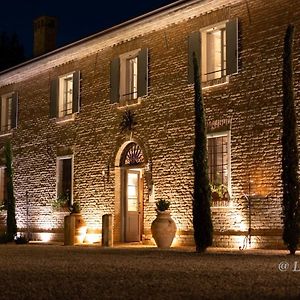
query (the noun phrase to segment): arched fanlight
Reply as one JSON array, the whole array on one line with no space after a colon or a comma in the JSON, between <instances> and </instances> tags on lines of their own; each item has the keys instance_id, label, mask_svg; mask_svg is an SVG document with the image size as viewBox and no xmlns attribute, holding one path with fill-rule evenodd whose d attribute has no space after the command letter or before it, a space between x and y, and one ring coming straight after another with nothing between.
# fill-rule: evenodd
<instances>
[{"instance_id":1,"label":"arched fanlight","mask_svg":"<svg viewBox=\"0 0 300 300\"><path fill-rule=\"evenodd\" d=\"M121 165L126 166L135 166L139 165L144 164L144 158L142 150L136 143L130 143L125 147L121 160Z\"/></svg>"}]
</instances>

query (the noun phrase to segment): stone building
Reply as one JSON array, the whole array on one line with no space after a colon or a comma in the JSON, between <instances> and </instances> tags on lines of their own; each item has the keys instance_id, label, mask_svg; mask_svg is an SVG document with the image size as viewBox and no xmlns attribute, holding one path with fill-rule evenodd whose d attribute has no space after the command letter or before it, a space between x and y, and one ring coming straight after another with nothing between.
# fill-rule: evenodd
<instances>
[{"instance_id":1,"label":"stone building","mask_svg":"<svg viewBox=\"0 0 300 300\"><path fill-rule=\"evenodd\" d=\"M150 228L155 216L155 201L162 199L170 200L172 216L177 225L176 244L193 244L192 208L194 125L194 96L191 58L194 51L201 61L202 87L206 109L210 180L219 197L212 201L215 246L241 247L251 224L252 247L280 247L282 226L281 215L281 145L282 57L284 34L289 22L300 26L300 10L296 1L278 0L271 1L249 0L191 0L177 2L59 49L46 53L20 65L0 73L1 119L0 146L10 139L13 146L14 181L16 200L16 217L19 231L26 231L27 225L36 240L62 240L64 212L55 210L52 204L60 196L69 196L71 202L78 201L82 208L82 214L87 224L86 241L97 241L101 238L102 214L113 213L115 242L152 242ZM120 124L129 113L134 114L136 123L132 131L121 131ZM295 83L300 81L299 49L295 47ZM1 202L5 199L5 166L1 170ZM5 225L5 210L0 215L2 230ZM299 99L299 89L296 85L295 96ZM300 40L297 30L295 40Z\"/></svg>"}]
</instances>

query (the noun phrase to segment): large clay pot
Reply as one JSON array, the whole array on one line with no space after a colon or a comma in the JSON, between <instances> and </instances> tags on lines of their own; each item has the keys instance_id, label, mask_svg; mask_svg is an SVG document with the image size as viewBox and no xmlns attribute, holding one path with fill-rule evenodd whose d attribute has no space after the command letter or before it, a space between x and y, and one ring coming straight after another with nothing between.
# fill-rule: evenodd
<instances>
[{"instance_id":1,"label":"large clay pot","mask_svg":"<svg viewBox=\"0 0 300 300\"><path fill-rule=\"evenodd\" d=\"M165 211L157 211L157 218L152 222L151 229L152 235L159 249L160 248L169 248L171 245L175 236L177 227L173 219L171 218L169 209Z\"/></svg>"},{"instance_id":2,"label":"large clay pot","mask_svg":"<svg viewBox=\"0 0 300 300\"><path fill-rule=\"evenodd\" d=\"M71 213L70 215L75 217L75 244L82 244L84 240L86 234L87 228L86 223L83 218L81 214L82 213Z\"/></svg>"},{"instance_id":3,"label":"large clay pot","mask_svg":"<svg viewBox=\"0 0 300 300\"><path fill-rule=\"evenodd\" d=\"M86 224L81 214L82 213L70 213L70 215L66 216L65 217L65 244L67 245L82 244L84 240L86 234L87 228Z\"/></svg>"}]
</instances>

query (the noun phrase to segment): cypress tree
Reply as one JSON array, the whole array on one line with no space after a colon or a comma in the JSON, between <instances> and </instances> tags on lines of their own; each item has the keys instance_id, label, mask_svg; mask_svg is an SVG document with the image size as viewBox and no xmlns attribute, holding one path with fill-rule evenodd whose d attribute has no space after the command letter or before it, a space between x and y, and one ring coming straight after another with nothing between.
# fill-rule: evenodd
<instances>
[{"instance_id":1,"label":"cypress tree","mask_svg":"<svg viewBox=\"0 0 300 300\"><path fill-rule=\"evenodd\" d=\"M5 158L7 177L7 233L6 231L8 241L13 241L14 237L14 236L17 232L17 228L15 214L15 201L13 183L13 177L12 156L12 152L11 145L10 141L7 141L5 145L4 151L5 153Z\"/></svg>"},{"instance_id":2,"label":"cypress tree","mask_svg":"<svg viewBox=\"0 0 300 300\"><path fill-rule=\"evenodd\" d=\"M283 91L282 122L282 173L283 195L282 205L283 211L283 240L291 254L295 254L299 240L299 190L298 167L299 162L297 144L297 127L294 101L293 74L293 65L292 61L294 32L294 26L290 24L287 28L284 41L283 66L283 78L282 87Z\"/></svg>"},{"instance_id":3,"label":"cypress tree","mask_svg":"<svg viewBox=\"0 0 300 300\"><path fill-rule=\"evenodd\" d=\"M25 59L24 51L23 47L19 41L18 37L15 33L11 35L8 34L4 32L0 32L0 71L14 66L24 61Z\"/></svg>"},{"instance_id":4,"label":"cypress tree","mask_svg":"<svg viewBox=\"0 0 300 300\"><path fill-rule=\"evenodd\" d=\"M193 155L194 177L193 209L193 216L194 238L197 252L204 252L206 248L212 245L213 229L210 204L211 198L211 191L209 183L208 170L207 147L206 127L204 106L201 87L198 62L195 53L193 53L194 83L195 99L194 97L195 115L195 146Z\"/></svg>"}]
</instances>

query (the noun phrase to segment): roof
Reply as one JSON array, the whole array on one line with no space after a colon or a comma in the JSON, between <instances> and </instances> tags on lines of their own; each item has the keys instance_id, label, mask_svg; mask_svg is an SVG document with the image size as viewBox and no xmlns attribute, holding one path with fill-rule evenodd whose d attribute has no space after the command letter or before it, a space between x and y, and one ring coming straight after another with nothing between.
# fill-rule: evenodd
<instances>
[{"instance_id":1,"label":"roof","mask_svg":"<svg viewBox=\"0 0 300 300\"><path fill-rule=\"evenodd\" d=\"M127 40L133 39L137 36L169 26L171 24L182 21L221 7L228 6L243 0L180 0L145 14L82 39L32 59L8 69L0 72L0 86L6 85L25 80L42 72L50 69L65 62L80 58Z\"/></svg>"}]
</instances>

